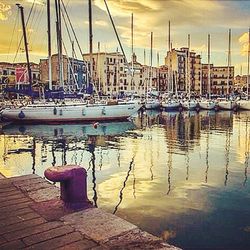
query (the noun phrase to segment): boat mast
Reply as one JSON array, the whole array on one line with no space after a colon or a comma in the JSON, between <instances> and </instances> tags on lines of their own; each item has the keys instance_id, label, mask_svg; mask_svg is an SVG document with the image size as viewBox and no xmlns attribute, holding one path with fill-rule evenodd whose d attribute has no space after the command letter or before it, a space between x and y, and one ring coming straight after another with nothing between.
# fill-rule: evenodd
<instances>
[{"instance_id":1,"label":"boat mast","mask_svg":"<svg viewBox=\"0 0 250 250\"><path fill-rule=\"evenodd\" d=\"M100 78L101 80L100 75L100 42L98 42L98 61L97 65L98 69L98 92L102 91L101 90L101 85L100 80L101 82Z\"/></svg>"},{"instance_id":2,"label":"boat mast","mask_svg":"<svg viewBox=\"0 0 250 250\"><path fill-rule=\"evenodd\" d=\"M153 52L153 32L151 32L151 42L150 49L151 47L150 52L150 92L152 89L152 66Z\"/></svg>"},{"instance_id":3,"label":"boat mast","mask_svg":"<svg viewBox=\"0 0 250 250\"><path fill-rule=\"evenodd\" d=\"M92 0L90 0L88 1L89 13L89 50L90 58L90 62L89 83L90 85L92 82L92 78L93 56L93 40L92 23Z\"/></svg>"},{"instance_id":4,"label":"boat mast","mask_svg":"<svg viewBox=\"0 0 250 250\"><path fill-rule=\"evenodd\" d=\"M249 27L248 36L248 55L247 70L247 100L249 100L249 72L250 74L249 70L250 58L250 29Z\"/></svg>"},{"instance_id":5,"label":"boat mast","mask_svg":"<svg viewBox=\"0 0 250 250\"><path fill-rule=\"evenodd\" d=\"M170 35L171 37L170 28L170 21L169 19L168 28L168 43L169 59L168 75L168 90L169 94L171 89L172 92L172 55L171 46L171 42Z\"/></svg>"},{"instance_id":6,"label":"boat mast","mask_svg":"<svg viewBox=\"0 0 250 250\"><path fill-rule=\"evenodd\" d=\"M202 70L202 64L201 62L201 66L200 79L200 98L202 95L202 83L203 79ZM201 58L202 56L202 51L201 53Z\"/></svg>"},{"instance_id":7,"label":"boat mast","mask_svg":"<svg viewBox=\"0 0 250 250\"><path fill-rule=\"evenodd\" d=\"M210 80L211 82L210 75L210 34L208 34L208 89L209 99L211 99L211 84Z\"/></svg>"},{"instance_id":8,"label":"boat mast","mask_svg":"<svg viewBox=\"0 0 250 250\"><path fill-rule=\"evenodd\" d=\"M26 28L24 18L24 13L23 9L25 9L20 4L16 4L20 11L21 17L22 27L23 31L24 43L26 56L27 66L29 82L29 89L31 92L32 88L32 76L31 71L29 58L28 45L26 32Z\"/></svg>"},{"instance_id":9,"label":"boat mast","mask_svg":"<svg viewBox=\"0 0 250 250\"><path fill-rule=\"evenodd\" d=\"M159 68L159 65L160 67L159 62L159 52L157 52L157 72L158 70L157 75L157 91L159 91L159 70L158 72Z\"/></svg>"},{"instance_id":10,"label":"boat mast","mask_svg":"<svg viewBox=\"0 0 250 250\"><path fill-rule=\"evenodd\" d=\"M55 0L56 14L56 23L57 39L58 53L58 57L59 75L59 85L60 87L64 87L63 72L63 64L62 47L62 41L61 24L61 0Z\"/></svg>"},{"instance_id":11,"label":"boat mast","mask_svg":"<svg viewBox=\"0 0 250 250\"><path fill-rule=\"evenodd\" d=\"M47 0L47 27L48 31L47 29L48 35L48 68L49 84L49 89L52 90L52 69L51 52L51 23L50 18L51 20L50 11L50 0Z\"/></svg>"},{"instance_id":12,"label":"boat mast","mask_svg":"<svg viewBox=\"0 0 250 250\"><path fill-rule=\"evenodd\" d=\"M190 34L188 34L188 45L187 60L187 75L188 91L188 95L190 100L191 91L191 87L190 76L190 66L189 62L190 52L189 53L190 49Z\"/></svg>"},{"instance_id":13,"label":"boat mast","mask_svg":"<svg viewBox=\"0 0 250 250\"><path fill-rule=\"evenodd\" d=\"M132 80L134 75L134 70L133 65L134 67L133 62L134 64L133 60L134 48L133 40L134 38L133 25L133 12L131 15L131 58L132 72ZM132 81L133 83L133 80Z\"/></svg>"},{"instance_id":14,"label":"boat mast","mask_svg":"<svg viewBox=\"0 0 250 250\"><path fill-rule=\"evenodd\" d=\"M228 70L227 75L227 99L229 96L229 78L230 74L231 58L231 29L229 29L229 37L228 52L228 67L227 72Z\"/></svg>"}]
</instances>

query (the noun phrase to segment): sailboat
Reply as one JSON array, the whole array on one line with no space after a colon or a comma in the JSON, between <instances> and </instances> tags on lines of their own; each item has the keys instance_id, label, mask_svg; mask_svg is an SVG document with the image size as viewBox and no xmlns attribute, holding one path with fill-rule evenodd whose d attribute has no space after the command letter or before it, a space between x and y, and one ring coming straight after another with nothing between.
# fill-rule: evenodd
<instances>
[{"instance_id":1,"label":"sailboat","mask_svg":"<svg viewBox=\"0 0 250 250\"><path fill-rule=\"evenodd\" d=\"M80 100L79 102L72 101L54 102L42 102L31 104L21 107L9 107L1 111L1 115L2 117L14 122L31 123L50 123L96 121L100 121L123 120L128 118L137 112L142 106L139 101L109 101L94 103L89 103ZM89 1L90 47L90 59L92 54L92 14L91 1ZM25 39L24 38L28 65L29 65L27 39ZM58 45L59 54L61 54L61 34L59 34ZM57 11L57 27L59 22L61 19L61 11ZM60 0L56 0L56 9L60 10ZM23 22L24 23L23 7L20 7ZM25 38L26 38L25 24L23 27L23 33ZM48 8L50 7L50 0L47 0ZM48 32L49 40L50 42L50 32ZM50 21L48 21L48 26L50 25ZM49 66L49 71L51 70L51 66ZM62 76L62 72L60 71L60 76ZM50 16L48 16L48 20L50 20ZM48 76L52 76L50 72ZM50 78L49 82L51 82Z\"/></svg>"},{"instance_id":2,"label":"sailboat","mask_svg":"<svg viewBox=\"0 0 250 250\"><path fill-rule=\"evenodd\" d=\"M178 97L177 82L177 74L174 75L172 70L172 56L170 40L170 22L169 20L169 24L168 39L169 37L168 43L169 49L168 47L169 58L168 77L168 91L170 95L170 88L173 93L173 82L175 85L175 94L176 98ZM175 99L171 96L168 98L164 98L166 99L162 101L161 105L164 111L178 111L182 108L181 105L180 101ZM175 76L174 78L173 75ZM171 89L170 87L171 85Z\"/></svg>"},{"instance_id":3,"label":"sailboat","mask_svg":"<svg viewBox=\"0 0 250 250\"><path fill-rule=\"evenodd\" d=\"M249 72L250 74L249 70L249 66L250 54L250 29L249 27L248 36L248 54L247 61L248 59L247 66L247 96L246 100L240 100L236 103L239 105L239 109L248 110L250 110L250 106L249 93Z\"/></svg>"},{"instance_id":4,"label":"sailboat","mask_svg":"<svg viewBox=\"0 0 250 250\"><path fill-rule=\"evenodd\" d=\"M145 104L145 109L149 110L150 109L159 109L160 107L160 102L159 100L155 98L152 98L148 95L152 94L150 93L152 86L152 62L153 50L152 52L153 44L153 32L151 32L151 45L150 62L150 69L148 73L149 78L149 82L147 82L147 88ZM150 86L150 90L149 92L149 88Z\"/></svg>"},{"instance_id":5,"label":"sailboat","mask_svg":"<svg viewBox=\"0 0 250 250\"><path fill-rule=\"evenodd\" d=\"M210 110L215 109L216 104L215 103L215 102L211 100L211 81L210 64L210 34L208 34L208 87L209 99L203 99L199 101L199 105L200 109ZM202 76L202 73L201 74ZM201 85L202 87L202 84Z\"/></svg>"},{"instance_id":6,"label":"sailboat","mask_svg":"<svg viewBox=\"0 0 250 250\"><path fill-rule=\"evenodd\" d=\"M184 110L196 110L198 106L197 100L191 99L191 94L190 77L190 67L189 63L190 57L189 59L190 41L190 34L188 34L188 48L186 52L186 61L185 65L186 69L186 83L187 99L183 100L181 104Z\"/></svg>"},{"instance_id":7,"label":"sailboat","mask_svg":"<svg viewBox=\"0 0 250 250\"><path fill-rule=\"evenodd\" d=\"M228 59L228 63L227 80L227 98L221 98L217 99L217 101L219 109L226 110L235 110L237 107L237 105L235 101L228 98L229 94L229 82L231 58L231 29L229 29L229 42Z\"/></svg>"}]
</instances>

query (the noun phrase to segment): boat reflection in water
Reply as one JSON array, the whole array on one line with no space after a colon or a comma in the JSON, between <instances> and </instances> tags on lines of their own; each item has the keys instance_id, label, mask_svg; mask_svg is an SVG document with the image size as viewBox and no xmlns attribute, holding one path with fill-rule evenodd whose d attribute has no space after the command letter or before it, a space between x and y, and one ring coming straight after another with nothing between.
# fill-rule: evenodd
<instances>
[{"instance_id":1,"label":"boat reflection in water","mask_svg":"<svg viewBox=\"0 0 250 250\"><path fill-rule=\"evenodd\" d=\"M250 112L234 113L230 111L221 111L217 112L204 110L198 113L194 111L174 112L167 112L147 111L134 118L133 122L101 124L95 128L91 125L31 126L20 127L16 126L6 128L0 136L0 171L9 176L14 175L27 174L35 172L43 177L43 170L52 165L71 164L80 164L88 170L88 192L93 204L130 221L147 231L162 237L172 243L183 248L197 248L250 249L249 229L250 225L250 185L248 180L249 168L250 132Z\"/></svg>"},{"instance_id":2,"label":"boat reflection in water","mask_svg":"<svg viewBox=\"0 0 250 250\"><path fill-rule=\"evenodd\" d=\"M83 125L81 124L59 125L12 125L8 126L3 129L3 134L14 135L27 135L36 137L47 138L73 137L80 138L91 136L107 136L118 135L135 128L135 125L131 122L127 122L97 123Z\"/></svg>"}]
</instances>

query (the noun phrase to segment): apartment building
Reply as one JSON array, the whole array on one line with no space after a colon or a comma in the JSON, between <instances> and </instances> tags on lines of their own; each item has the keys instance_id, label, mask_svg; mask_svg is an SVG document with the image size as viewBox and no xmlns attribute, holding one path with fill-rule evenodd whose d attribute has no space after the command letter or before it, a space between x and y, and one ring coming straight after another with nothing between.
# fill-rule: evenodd
<instances>
[{"instance_id":1,"label":"apartment building","mask_svg":"<svg viewBox=\"0 0 250 250\"><path fill-rule=\"evenodd\" d=\"M66 86L71 90L86 88L87 80L87 64L85 61L76 59L71 57L69 58L64 55L62 60L63 62L63 75L64 85L68 85ZM63 84L58 81L60 81L59 72L59 65L58 54L54 54L51 59L52 71L52 83L54 88L56 88L62 85ZM49 70L48 59L41 59L40 62L40 68L41 82L45 84L48 84L49 80Z\"/></svg>"},{"instance_id":2,"label":"apartment building","mask_svg":"<svg viewBox=\"0 0 250 250\"><path fill-rule=\"evenodd\" d=\"M237 75L236 77L235 75L234 84L234 89L235 89L239 91L246 91L247 85L247 75Z\"/></svg>"},{"instance_id":3,"label":"apartment building","mask_svg":"<svg viewBox=\"0 0 250 250\"><path fill-rule=\"evenodd\" d=\"M183 91L188 92L190 87L190 91L194 91L198 92L200 88L201 68L201 56L196 54L195 52L191 51L187 48L184 47L179 50L173 49L167 52L167 56L165 58L165 64L169 69L170 74L169 79L168 89L170 92L174 91L175 85L176 85L178 91Z\"/></svg>"},{"instance_id":4,"label":"apartment building","mask_svg":"<svg viewBox=\"0 0 250 250\"><path fill-rule=\"evenodd\" d=\"M232 93L234 90L234 67L232 66L229 67L229 72L227 66L215 66L212 64L210 64L210 88L211 94L214 94L225 95L228 93ZM209 92L208 85L208 64L202 64L202 94L208 93ZM227 82L229 82L228 86Z\"/></svg>"}]
</instances>

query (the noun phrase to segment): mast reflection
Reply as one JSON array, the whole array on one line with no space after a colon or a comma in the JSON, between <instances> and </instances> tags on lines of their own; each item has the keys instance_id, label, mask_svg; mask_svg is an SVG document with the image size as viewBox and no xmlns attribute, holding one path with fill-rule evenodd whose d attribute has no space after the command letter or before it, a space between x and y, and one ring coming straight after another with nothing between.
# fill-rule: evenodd
<instances>
[{"instance_id":1,"label":"mast reflection","mask_svg":"<svg viewBox=\"0 0 250 250\"><path fill-rule=\"evenodd\" d=\"M126 184L129 178L130 173L132 169L132 168L134 165L135 154L134 154L130 163L129 166L127 174L123 183L123 185L119 193L119 201L117 205L116 205L114 210L113 213L114 214L116 213L119 207L122 202L123 198L123 192L126 187Z\"/></svg>"}]
</instances>

